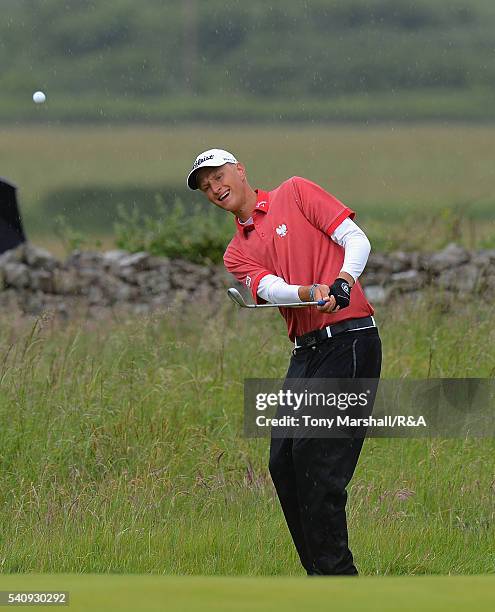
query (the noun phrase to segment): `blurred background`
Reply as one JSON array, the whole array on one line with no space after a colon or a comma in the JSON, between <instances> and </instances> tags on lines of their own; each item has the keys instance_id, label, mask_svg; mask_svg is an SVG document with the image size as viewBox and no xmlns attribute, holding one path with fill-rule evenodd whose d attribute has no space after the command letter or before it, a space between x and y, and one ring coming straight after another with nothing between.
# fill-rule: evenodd
<instances>
[{"instance_id":1,"label":"blurred background","mask_svg":"<svg viewBox=\"0 0 495 612\"><path fill-rule=\"evenodd\" d=\"M228 148L246 165L252 186L270 189L294 174L315 180L354 209L377 250L438 248L453 240L471 248L495 247L495 128L495 4L489 0L328 0L174 1L2 0L3 17L0 23L0 57L2 92L0 99L0 174L16 184L28 237L58 254L75 247L145 249L172 256L183 254L196 261L220 261L225 244L232 232L232 221L185 187L185 177L196 155L208 147ZM36 105L31 98L35 90L45 91L47 102Z\"/></svg>"}]
</instances>

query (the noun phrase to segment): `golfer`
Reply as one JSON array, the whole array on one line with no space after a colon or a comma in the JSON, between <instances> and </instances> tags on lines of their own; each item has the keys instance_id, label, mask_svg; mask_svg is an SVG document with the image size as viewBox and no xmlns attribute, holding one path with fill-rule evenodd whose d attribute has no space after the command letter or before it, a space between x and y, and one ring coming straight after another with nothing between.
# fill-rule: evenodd
<instances>
[{"instance_id":1,"label":"golfer","mask_svg":"<svg viewBox=\"0 0 495 612\"><path fill-rule=\"evenodd\" d=\"M224 254L225 267L251 292L256 303L303 302L324 299L326 305L303 308L279 308L287 323L289 339L295 344L286 378L379 378L381 367L381 342L373 316L374 312L357 279L365 267L370 250L369 240L353 220L354 212L318 185L302 177L292 177L271 191L251 188L245 168L229 151L211 149L198 155L187 178L188 188L201 190L212 204L235 216L236 231ZM286 521L302 564L308 575L357 575L357 570L349 547L345 508L347 497L346 488L355 470L364 438L275 438L272 434L269 468Z\"/></svg>"}]
</instances>

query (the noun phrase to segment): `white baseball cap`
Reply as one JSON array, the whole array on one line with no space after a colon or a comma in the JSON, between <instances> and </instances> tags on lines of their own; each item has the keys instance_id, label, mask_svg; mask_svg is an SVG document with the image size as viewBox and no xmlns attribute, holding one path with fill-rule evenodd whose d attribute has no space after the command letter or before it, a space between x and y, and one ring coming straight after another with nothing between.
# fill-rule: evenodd
<instances>
[{"instance_id":1,"label":"white baseball cap","mask_svg":"<svg viewBox=\"0 0 495 612\"><path fill-rule=\"evenodd\" d=\"M205 167L216 167L221 166L227 163L238 163L234 155L227 151L219 149L210 149L198 155L187 178L187 185L192 190L197 190L198 188L196 178L198 170Z\"/></svg>"}]
</instances>

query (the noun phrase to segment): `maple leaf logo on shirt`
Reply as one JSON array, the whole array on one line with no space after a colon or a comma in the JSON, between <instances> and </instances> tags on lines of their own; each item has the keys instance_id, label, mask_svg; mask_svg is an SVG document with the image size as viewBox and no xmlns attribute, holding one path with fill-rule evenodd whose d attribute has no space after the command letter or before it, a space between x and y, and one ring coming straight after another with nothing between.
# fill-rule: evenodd
<instances>
[{"instance_id":1,"label":"maple leaf logo on shirt","mask_svg":"<svg viewBox=\"0 0 495 612\"><path fill-rule=\"evenodd\" d=\"M283 237L287 234L288 230L286 224L280 224L276 229L277 234L282 237Z\"/></svg>"}]
</instances>

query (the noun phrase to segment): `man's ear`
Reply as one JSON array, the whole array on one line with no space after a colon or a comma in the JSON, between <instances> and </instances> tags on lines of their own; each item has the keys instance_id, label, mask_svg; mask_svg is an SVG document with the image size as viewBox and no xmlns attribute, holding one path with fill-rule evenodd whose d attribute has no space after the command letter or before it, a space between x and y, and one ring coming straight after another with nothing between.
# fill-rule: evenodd
<instances>
[{"instance_id":1,"label":"man's ear","mask_svg":"<svg viewBox=\"0 0 495 612\"><path fill-rule=\"evenodd\" d=\"M246 179L246 169L244 165L242 163L238 162L236 165L236 168L242 180L245 181Z\"/></svg>"}]
</instances>

